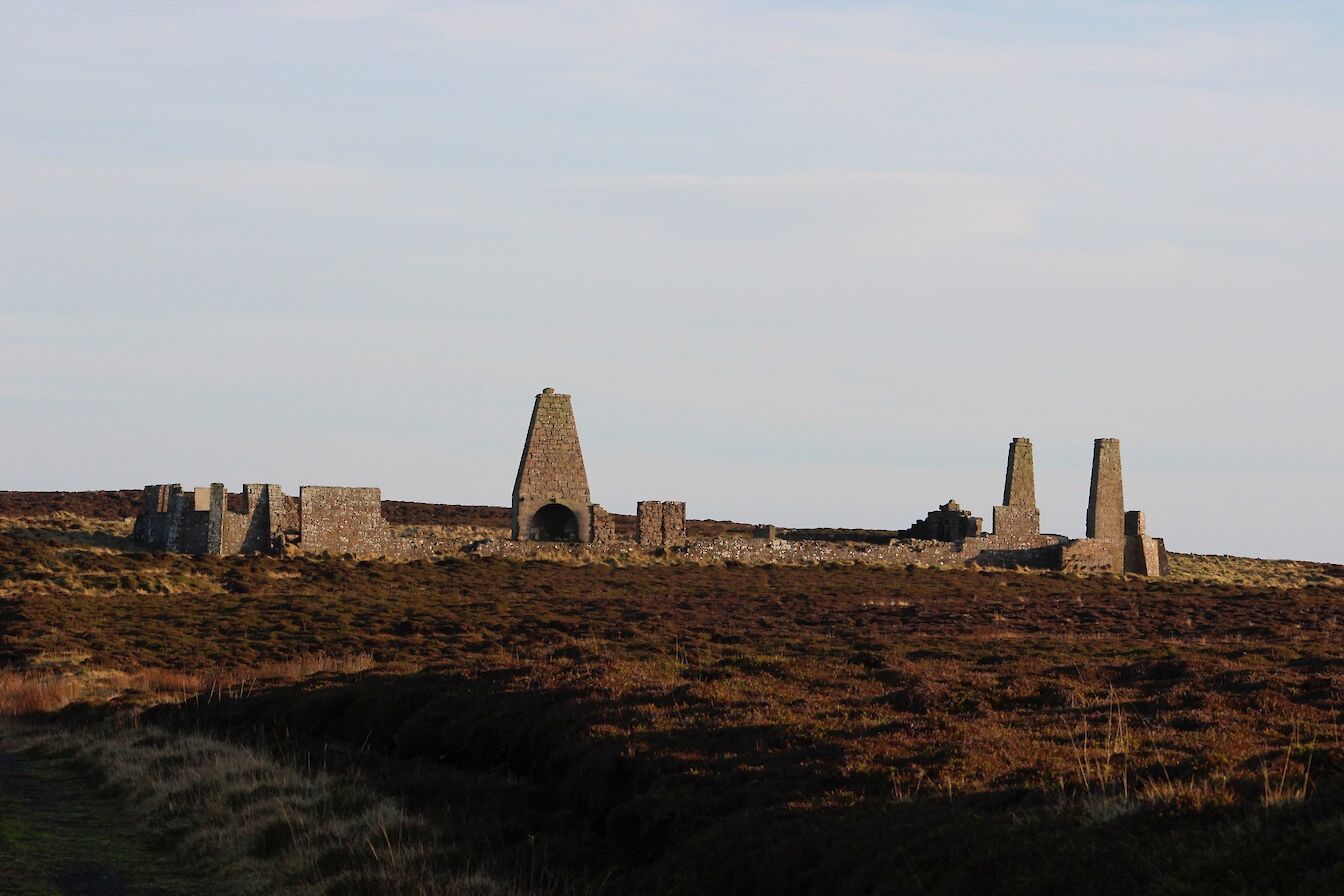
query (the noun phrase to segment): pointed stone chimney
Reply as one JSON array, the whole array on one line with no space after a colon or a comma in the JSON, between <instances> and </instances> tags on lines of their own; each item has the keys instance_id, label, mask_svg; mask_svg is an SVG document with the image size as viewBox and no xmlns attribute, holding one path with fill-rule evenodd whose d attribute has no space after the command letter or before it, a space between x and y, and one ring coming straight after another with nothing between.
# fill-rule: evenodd
<instances>
[{"instance_id":1,"label":"pointed stone chimney","mask_svg":"<svg viewBox=\"0 0 1344 896\"><path fill-rule=\"evenodd\" d=\"M556 393L553 388L546 388L536 398L513 492L513 538L527 540L587 541L591 530L591 499L570 396Z\"/></svg>"},{"instance_id":2,"label":"pointed stone chimney","mask_svg":"<svg viewBox=\"0 0 1344 896\"><path fill-rule=\"evenodd\" d=\"M993 509L994 535L1015 539L1034 538L1040 534L1039 512L1035 500L1033 451L1031 440L1020 437L1013 439L1009 448L1003 505Z\"/></svg>"}]
</instances>

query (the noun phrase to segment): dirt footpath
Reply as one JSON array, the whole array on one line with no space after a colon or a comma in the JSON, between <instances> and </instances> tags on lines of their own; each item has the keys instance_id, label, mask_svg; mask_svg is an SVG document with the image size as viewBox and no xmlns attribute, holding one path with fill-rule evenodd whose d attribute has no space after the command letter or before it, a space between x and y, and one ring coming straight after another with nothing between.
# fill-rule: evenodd
<instances>
[{"instance_id":1,"label":"dirt footpath","mask_svg":"<svg viewBox=\"0 0 1344 896\"><path fill-rule=\"evenodd\" d=\"M19 896L171 896L220 892L208 882L175 870L169 858L135 831L114 802L93 792L93 780L54 761L24 753L0 752L0 894Z\"/></svg>"}]
</instances>

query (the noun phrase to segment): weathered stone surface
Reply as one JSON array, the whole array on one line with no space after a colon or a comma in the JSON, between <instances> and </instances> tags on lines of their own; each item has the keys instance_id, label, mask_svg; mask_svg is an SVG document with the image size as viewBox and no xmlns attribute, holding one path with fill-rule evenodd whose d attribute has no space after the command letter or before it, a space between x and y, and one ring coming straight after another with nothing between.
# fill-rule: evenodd
<instances>
[{"instance_id":1,"label":"weathered stone surface","mask_svg":"<svg viewBox=\"0 0 1344 896\"><path fill-rule=\"evenodd\" d=\"M1124 560L1124 572L1152 576L1161 575L1161 553L1159 540L1142 535L1129 535L1125 537Z\"/></svg>"},{"instance_id":2,"label":"weathered stone surface","mask_svg":"<svg viewBox=\"0 0 1344 896\"><path fill-rule=\"evenodd\" d=\"M993 511L993 535L1009 538L1021 538L1034 536L1040 534L1040 513L1036 507L1014 506L994 506Z\"/></svg>"},{"instance_id":3,"label":"weathered stone surface","mask_svg":"<svg viewBox=\"0 0 1344 896\"><path fill-rule=\"evenodd\" d=\"M1066 572L1085 573L1123 573L1125 548L1123 540L1080 539L1061 545L1058 568Z\"/></svg>"},{"instance_id":4,"label":"weathered stone surface","mask_svg":"<svg viewBox=\"0 0 1344 896\"><path fill-rule=\"evenodd\" d=\"M1030 439L1017 436L1010 444L1007 466L1003 506L1014 507L1036 507L1033 448Z\"/></svg>"},{"instance_id":5,"label":"weathered stone surface","mask_svg":"<svg viewBox=\"0 0 1344 896\"><path fill-rule=\"evenodd\" d=\"M222 483L196 488L185 493L179 484L146 486L131 536L151 549L200 554L226 555L275 550L284 532L297 529L297 516L293 501L285 495L278 485L250 484L244 486L244 513L229 511L229 495Z\"/></svg>"},{"instance_id":6,"label":"weathered stone surface","mask_svg":"<svg viewBox=\"0 0 1344 896\"><path fill-rule=\"evenodd\" d=\"M636 543L645 547L655 547L662 546L663 515L663 502L650 500L637 502L636 527Z\"/></svg>"},{"instance_id":7,"label":"weathered stone surface","mask_svg":"<svg viewBox=\"0 0 1344 896\"><path fill-rule=\"evenodd\" d=\"M687 543L686 524L686 506L684 502L672 501L664 501L663 506L662 522L663 526L663 546L668 547L682 547Z\"/></svg>"},{"instance_id":8,"label":"weathered stone surface","mask_svg":"<svg viewBox=\"0 0 1344 896\"><path fill-rule=\"evenodd\" d=\"M663 547L683 547L687 541L686 528L685 503L669 501L641 501L637 503L636 526L636 542L642 547L648 548Z\"/></svg>"},{"instance_id":9,"label":"weathered stone surface","mask_svg":"<svg viewBox=\"0 0 1344 896\"><path fill-rule=\"evenodd\" d=\"M394 535L381 513L381 489L319 486L305 486L300 489L300 546L304 552L328 552L334 554L350 554L360 557L401 557L410 546Z\"/></svg>"},{"instance_id":10,"label":"weathered stone surface","mask_svg":"<svg viewBox=\"0 0 1344 896\"><path fill-rule=\"evenodd\" d=\"M608 546L616 542L616 529L614 517L598 504L592 504L590 508L590 521L591 528L587 541L594 546Z\"/></svg>"},{"instance_id":11,"label":"weathered stone surface","mask_svg":"<svg viewBox=\"0 0 1344 896\"><path fill-rule=\"evenodd\" d=\"M1143 511L1127 511L1125 514L1125 536L1146 536L1146 520Z\"/></svg>"},{"instance_id":12,"label":"weathered stone surface","mask_svg":"<svg viewBox=\"0 0 1344 896\"><path fill-rule=\"evenodd\" d=\"M141 500L141 505L133 527L132 538L138 542L154 550L168 550L170 512L173 496L182 494L181 484L161 484L145 486Z\"/></svg>"},{"instance_id":13,"label":"weathered stone surface","mask_svg":"<svg viewBox=\"0 0 1344 896\"><path fill-rule=\"evenodd\" d=\"M752 534L754 539L763 539L773 541L778 539L778 531L776 526L769 524L754 524Z\"/></svg>"},{"instance_id":14,"label":"weathered stone surface","mask_svg":"<svg viewBox=\"0 0 1344 896\"><path fill-rule=\"evenodd\" d=\"M1095 439L1092 475L1086 525L1086 538L1113 541L1123 540L1125 533L1125 516L1119 439L1111 438Z\"/></svg>"},{"instance_id":15,"label":"weathered stone surface","mask_svg":"<svg viewBox=\"0 0 1344 896\"><path fill-rule=\"evenodd\" d=\"M591 537L592 527L590 516L591 499L570 396L555 393L554 389L547 388L535 397L534 407L513 491L513 539L575 541Z\"/></svg>"}]
</instances>

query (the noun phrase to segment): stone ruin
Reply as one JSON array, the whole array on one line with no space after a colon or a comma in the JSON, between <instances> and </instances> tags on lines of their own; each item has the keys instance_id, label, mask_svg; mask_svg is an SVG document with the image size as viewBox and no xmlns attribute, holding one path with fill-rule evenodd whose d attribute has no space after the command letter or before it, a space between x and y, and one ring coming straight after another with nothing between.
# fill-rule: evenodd
<instances>
[{"instance_id":1,"label":"stone ruin","mask_svg":"<svg viewBox=\"0 0 1344 896\"><path fill-rule=\"evenodd\" d=\"M1099 438L1094 441L1093 463L1086 521L1086 538L1061 544L1060 568L1067 571L1088 572L1123 572L1155 576L1170 574L1170 564L1164 540L1147 536L1145 516L1141 511L1125 511L1119 439Z\"/></svg>"},{"instance_id":2,"label":"stone ruin","mask_svg":"<svg viewBox=\"0 0 1344 896\"><path fill-rule=\"evenodd\" d=\"M257 552L278 553L290 544L307 553L328 553L366 557L405 557L424 547L413 539L398 538L382 516L380 489L309 486L301 487L299 501L285 495L278 484L245 484L241 512L229 508L234 503L222 483L185 491L180 484L146 486L131 537L154 550L218 556Z\"/></svg>"},{"instance_id":3,"label":"stone ruin","mask_svg":"<svg viewBox=\"0 0 1344 896\"><path fill-rule=\"evenodd\" d=\"M1094 441L1093 467L1086 522L1086 538L1074 539L1040 533L1039 510L1035 504L1034 469L1031 441L1015 437L1009 448L1004 504L994 508L994 534L962 542L961 549L983 564L1036 566L1075 572L1135 573L1152 576L1168 574L1170 569L1164 541L1146 535L1144 515L1138 511L1125 512L1118 439L1100 438Z\"/></svg>"},{"instance_id":4,"label":"stone ruin","mask_svg":"<svg viewBox=\"0 0 1344 896\"><path fill-rule=\"evenodd\" d=\"M984 519L972 516L969 511L961 510L960 505L954 500L950 499L947 503L940 505L938 509L927 514L926 518L915 523L908 529L898 533L901 538L953 542L981 536Z\"/></svg>"},{"instance_id":5,"label":"stone ruin","mask_svg":"<svg viewBox=\"0 0 1344 896\"><path fill-rule=\"evenodd\" d=\"M1042 533L1035 493L1033 449L1030 439L1018 437L1009 444L1003 503L993 508L993 533L983 533L983 521L950 500L905 531L877 534L888 540L853 549L873 560L941 565L1025 566L1080 572L1134 573L1153 576L1168 574L1171 568L1163 539L1148 536L1143 512L1125 510L1118 439L1095 439L1085 539ZM397 536L382 515L380 489L303 486L296 502L274 484L246 484L238 501L220 483L185 491L180 484L145 486L132 537L153 549L210 555L297 550L364 557L430 557L443 543ZM547 388L536 396L512 496L512 539L521 542L548 541L609 548L618 542L616 519L591 498L570 395ZM637 503L634 542L643 549L714 550L709 542L689 546L684 502L646 500ZM818 545L797 550L819 559L842 556L845 547L827 547L813 530L797 530L790 543ZM754 526L751 540L768 552L784 547L775 525ZM827 534L854 538L847 530L826 530Z\"/></svg>"},{"instance_id":6,"label":"stone ruin","mask_svg":"<svg viewBox=\"0 0 1344 896\"><path fill-rule=\"evenodd\" d=\"M143 494L131 537L153 549L207 555L223 555L275 550L281 546L284 534L298 528L298 517L292 501L285 496L278 485L249 483L243 487L243 512L229 510L229 496L223 484L217 483L185 492L180 484L146 485Z\"/></svg>"},{"instance_id":7,"label":"stone ruin","mask_svg":"<svg viewBox=\"0 0 1344 896\"><path fill-rule=\"evenodd\" d=\"M287 549L363 557L413 558L431 556L442 544L430 540L397 536L382 515L380 489L316 486L302 486L297 502L274 484L245 484L240 503L219 482L207 487L186 490L179 484L146 485L131 537L152 549L215 556L259 552L279 553ZM570 397L548 388L537 394L514 487L512 506L512 538L521 541L546 541L609 547L617 541L616 519L599 505L592 502ZM687 545L685 503L666 501L643 501L638 504L635 541L643 548L680 548Z\"/></svg>"},{"instance_id":8,"label":"stone ruin","mask_svg":"<svg viewBox=\"0 0 1344 896\"><path fill-rule=\"evenodd\" d=\"M549 386L536 396L512 496L512 539L522 541L545 541L608 545L616 541L615 519L601 505L592 503L570 395L558 394ZM639 501L636 522L636 542L644 548L672 548L686 545L685 504L680 502Z\"/></svg>"}]
</instances>

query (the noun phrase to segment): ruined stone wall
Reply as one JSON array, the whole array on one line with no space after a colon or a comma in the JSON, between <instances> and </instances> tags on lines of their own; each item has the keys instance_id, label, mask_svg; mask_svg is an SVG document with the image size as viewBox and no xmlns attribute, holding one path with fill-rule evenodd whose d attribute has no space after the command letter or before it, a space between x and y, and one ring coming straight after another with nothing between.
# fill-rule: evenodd
<instances>
[{"instance_id":1,"label":"ruined stone wall","mask_svg":"<svg viewBox=\"0 0 1344 896\"><path fill-rule=\"evenodd\" d=\"M682 547L687 543L686 522L686 506L684 502L672 501L663 501L662 524L663 547Z\"/></svg>"},{"instance_id":2,"label":"ruined stone wall","mask_svg":"<svg viewBox=\"0 0 1344 896\"><path fill-rule=\"evenodd\" d=\"M547 538L547 527L537 525L537 513L552 503L567 508L575 518L574 537L581 539L591 532L590 508L591 498L570 395L556 394L554 389L547 388L535 397L534 406L513 492L513 539Z\"/></svg>"},{"instance_id":3,"label":"ruined stone wall","mask_svg":"<svg viewBox=\"0 0 1344 896\"><path fill-rule=\"evenodd\" d=\"M1061 545L1058 568L1066 572L1083 573L1123 573L1125 546L1123 540L1082 539L1069 542Z\"/></svg>"},{"instance_id":4,"label":"ruined stone wall","mask_svg":"<svg viewBox=\"0 0 1344 896\"><path fill-rule=\"evenodd\" d=\"M644 547L660 547L663 543L663 501L641 501L637 503L636 526L636 543Z\"/></svg>"},{"instance_id":5,"label":"ruined stone wall","mask_svg":"<svg viewBox=\"0 0 1344 896\"><path fill-rule=\"evenodd\" d=\"M665 547L681 547L687 544L685 502L665 501L642 501L637 503L636 528L636 542L642 547L648 548Z\"/></svg>"},{"instance_id":6,"label":"ruined stone wall","mask_svg":"<svg viewBox=\"0 0 1344 896\"><path fill-rule=\"evenodd\" d=\"M226 525L227 507L227 491L222 483L215 483L208 488L208 509L206 553L215 556L224 555L224 534Z\"/></svg>"},{"instance_id":7,"label":"ruined stone wall","mask_svg":"<svg viewBox=\"0 0 1344 896\"><path fill-rule=\"evenodd\" d=\"M195 554L204 554L208 552L210 519L209 508L209 490L205 489L205 507L198 509L202 489L196 489L191 492L179 492L170 496L170 509L167 523L168 529L165 550Z\"/></svg>"},{"instance_id":8,"label":"ruined stone wall","mask_svg":"<svg viewBox=\"0 0 1344 896\"><path fill-rule=\"evenodd\" d=\"M169 526L172 503L172 496L182 492L182 486L178 484L160 484L146 486L143 490L139 511L136 517L131 538L153 550L168 550Z\"/></svg>"},{"instance_id":9,"label":"ruined stone wall","mask_svg":"<svg viewBox=\"0 0 1344 896\"><path fill-rule=\"evenodd\" d=\"M1112 438L1095 439L1093 465L1086 524L1086 538L1113 541L1123 540L1125 533L1125 516L1119 440Z\"/></svg>"},{"instance_id":10,"label":"ruined stone wall","mask_svg":"<svg viewBox=\"0 0 1344 896\"><path fill-rule=\"evenodd\" d=\"M280 533L297 527L297 511L292 500L277 485L245 484L242 503L234 501L221 483L184 492L180 485L155 485L144 488L141 507L133 531L134 538L152 549L197 554L227 555L271 550L278 546ZM230 510L234 506L241 506L241 511Z\"/></svg>"},{"instance_id":11,"label":"ruined stone wall","mask_svg":"<svg viewBox=\"0 0 1344 896\"><path fill-rule=\"evenodd\" d=\"M918 521L902 534L906 537L919 540L954 541L977 537L981 534L983 523L981 518L973 517L969 511L962 511L955 500L950 500L935 511L931 511L924 520Z\"/></svg>"},{"instance_id":12,"label":"ruined stone wall","mask_svg":"<svg viewBox=\"0 0 1344 896\"><path fill-rule=\"evenodd\" d=\"M224 515L223 554L233 554L275 551L281 545L284 532L297 529L297 513L291 501L277 484L245 484L243 491L243 512L228 512Z\"/></svg>"},{"instance_id":13,"label":"ruined stone wall","mask_svg":"<svg viewBox=\"0 0 1344 896\"><path fill-rule=\"evenodd\" d=\"M1154 576L1161 574L1161 564L1158 540L1147 536L1127 536L1124 543L1124 568L1125 572Z\"/></svg>"},{"instance_id":14,"label":"ruined stone wall","mask_svg":"<svg viewBox=\"0 0 1344 896\"><path fill-rule=\"evenodd\" d=\"M617 540L615 518L597 503L590 506L590 529L587 541L594 546L607 546L612 544Z\"/></svg>"},{"instance_id":15,"label":"ruined stone wall","mask_svg":"<svg viewBox=\"0 0 1344 896\"><path fill-rule=\"evenodd\" d=\"M338 555L351 554L360 557L402 557L412 550L413 546L396 537L381 514L381 494L379 488L364 488L305 486L300 489L300 548L309 553L327 552Z\"/></svg>"}]
</instances>

